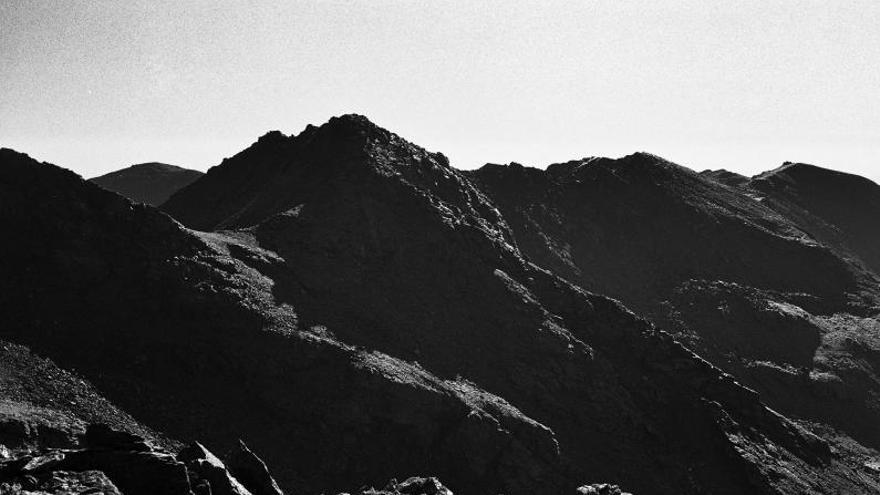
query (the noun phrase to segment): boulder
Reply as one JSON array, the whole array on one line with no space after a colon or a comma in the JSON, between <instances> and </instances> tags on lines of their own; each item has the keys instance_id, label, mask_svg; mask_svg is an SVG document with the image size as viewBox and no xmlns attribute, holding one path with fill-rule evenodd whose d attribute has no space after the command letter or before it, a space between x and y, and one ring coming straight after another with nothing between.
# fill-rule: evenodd
<instances>
[{"instance_id":1,"label":"boulder","mask_svg":"<svg viewBox=\"0 0 880 495\"><path fill-rule=\"evenodd\" d=\"M622 492L619 486L605 483L600 483L598 484L593 484L581 486L577 490L577 495L632 495Z\"/></svg>"}]
</instances>

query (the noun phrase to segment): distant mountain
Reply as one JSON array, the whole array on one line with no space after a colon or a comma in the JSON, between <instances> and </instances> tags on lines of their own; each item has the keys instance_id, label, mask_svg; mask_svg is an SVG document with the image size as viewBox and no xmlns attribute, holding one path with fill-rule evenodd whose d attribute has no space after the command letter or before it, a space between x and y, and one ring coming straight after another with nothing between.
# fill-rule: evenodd
<instances>
[{"instance_id":1,"label":"distant mountain","mask_svg":"<svg viewBox=\"0 0 880 495\"><path fill-rule=\"evenodd\" d=\"M167 200L173 193L198 179L204 174L199 171L156 162L151 162L130 166L89 180L104 188L122 195L134 202L158 206Z\"/></svg>"}]
</instances>

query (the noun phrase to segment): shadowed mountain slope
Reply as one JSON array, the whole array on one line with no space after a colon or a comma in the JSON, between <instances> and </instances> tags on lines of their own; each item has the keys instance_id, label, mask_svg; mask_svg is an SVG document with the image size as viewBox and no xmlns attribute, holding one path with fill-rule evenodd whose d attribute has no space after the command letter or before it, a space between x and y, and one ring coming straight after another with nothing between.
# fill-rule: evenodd
<instances>
[{"instance_id":1,"label":"shadowed mountain slope","mask_svg":"<svg viewBox=\"0 0 880 495\"><path fill-rule=\"evenodd\" d=\"M245 238L284 261L261 271L273 280L273 297L297 308L303 321L320 322L335 338L406 359L441 377L459 376L502 398L553 432L571 477L614 480L638 493L830 492L839 488L868 492L876 485L875 475L844 448L833 447L765 407L755 395L613 301L587 293L523 259L517 244L522 244L494 204L464 173L449 167L443 155L429 153L358 116L344 116L290 137L274 132L208 172L206 176L174 195L162 208L191 228L226 229L214 235ZM786 242L802 243L815 260L841 272L842 286L860 287L845 265L806 239L806 235L777 217L756 220L761 228L780 238L780 250L795 249ZM808 276L790 283L820 289L825 286ZM732 207L747 210L752 204L742 200Z\"/></svg>"},{"instance_id":2,"label":"shadowed mountain slope","mask_svg":"<svg viewBox=\"0 0 880 495\"><path fill-rule=\"evenodd\" d=\"M722 169L718 170L706 170L700 173L701 176L712 181L727 185L731 187L739 187L749 182L750 178L739 174Z\"/></svg>"},{"instance_id":3,"label":"shadowed mountain slope","mask_svg":"<svg viewBox=\"0 0 880 495\"><path fill-rule=\"evenodd\" d=\"M103 397L86 381L79 376L59 368L50 360L37 356L24 346L0 340L0 430L0 445L10 449L34 447L70 447L76 443L75 436L84 433L87 423L105 423L120 431L126 431L146 437L158 445L173 447L174 443L167 440L139 424Z\"/></svg>"},{"instance_id":4,"label":"shadowed mountain slope","mask_svg":"<svg viewBox=\"0 0 880 495\"><path fill-rule=\"evenodd\" d=\"M698 174L652 155L639 153L619 159L594 158L553 165L545 171L516 165L488 165L469 174L494 201L512 227L518 246L529 259L584 287L614 295L675 334L692 349L762 393L762 397L782 412L812 421L829 423L876 449L880 444L876 423L880 420L878 402L880 361L874 356L880 340L874 331L880 291L878 276L840 249L840 244L827 243L805 219L816 215L788 200L785 207L761 190L782 182L781 172L788 187L775 186L793 195L789 173L820 188L819 181L807 181L793 166L752 181L724 171ZM803 192L810 204L838 205L836 212L851 211L854 220L835 230L848 232L846 239L871 239L877 235L877 225L866 221L874 197L869 181L838 177L827 170L829 192ZM835 192L846 188L833 179L841 179L856 193L850 201ZM846 344L847 334L861 335Z\"/></svg>"},{"instance_id":5,"label":"shadowed mountain slope","mask_svg":"<svg viewBox=\"0 0 880 495\"><path fill-rule=\"evenodd\" d=\"M256 247L245 238L190 232L153 208L137 205L86 182L69 172L6 149L0 151L0 204L15 240L0 246L0 272L4 273L0 302L7 323L0 330L0 337L24 344L87 377L108 398L143 423L183 442L198 439L221 453L235 446L242 437L263 456L281 484L290 491L312 493L367 484L382 486L390 478L417 472L447 474L465 493L491 491L518 493L561 490L565 486L577 486L564 475L553 433L500 398L464 381L439 378L415 364L339 342L317 323L303 321L292 305L274 301L272 280L262 273L283 262L276 254Z\"/></svg>"},{"instance_id":6,"label":"shadowed mountain slope","mask_svg":"<svg viewBox=\"0 0 880 495\"><path fill-rule=\"evenodd\" d=\"M517 242L532 260L584 287L611 295L648 314L657 298L687 279L722 279L793 293L808 293L820 297L828 310L875 306L877 278L846 262L788 219L762 203L760 198L703 178L699 174L644 152L617 159L593 158L549 166L546 171L518 166L489 165L469 173L495 202L516 233Z\"/></svg>"},{"instance_id":7,"label":"shadowed mountain slope","mask_svg":"<svg viewBox=\"0 0 880 495\"><path fill-rule=\"evenodd\" d=\"M842 255L856 258L876 273L880 273L880 186L869 180L858 176L798 163L788 163L777 169L757 176L747 183L747 187L766 197L767 204L819 240L837 250Z\"/></svg>"},{"instance_id":8,"label":"shadowed mountain slope","mask_svg":"<svg viewBox=\"0 0 880 495\"><path fill-rule=\"evenodd\" d=\"M157 206L163 203L176 191L190 184L203 175L200 171L182 168L177 166L154 162L133 165L89 180L108 190L118 193L134 202Z\"/></svg>"}]
</instances>

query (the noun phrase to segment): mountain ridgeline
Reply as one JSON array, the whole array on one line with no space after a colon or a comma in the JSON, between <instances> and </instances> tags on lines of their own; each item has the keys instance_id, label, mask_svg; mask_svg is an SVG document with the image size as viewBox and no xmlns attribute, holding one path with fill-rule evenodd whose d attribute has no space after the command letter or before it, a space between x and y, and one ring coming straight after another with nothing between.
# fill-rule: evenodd
<instances>
[{"instance_id":1,"label":"mountain ridgeline","mask_svg":"<svg viewBox=\"0 0 880 495\"><path fill-rule=\"evenodd\" d=\"M691 171L642 152L621 159L593 158L535 169L512 164L457 171L441 153L431 153L357 115L345 115L291 137L274 131L177 191L157 209L132 203L59 168L10 150L0 150L0 202L15 240L0 246L1 300L8 319L0 334L19 365L0 369L19 392L1 391L11 421L37 423L48 417L69 418L86 443L101 422L156 445L149 462L191 473L178 493L228 485L257 493L271 486L290 494L334 493L381 485L386 493L613 493L610 481L636 494L875 493L880 489L880 380L880 280L876 274L878 186L863 179L793 164L755 178ZM15 456L57 456L57 447L34 439L17 442ZM84 387L33 394L28 383L49 383L64 375ZM243 472L239 458L260 455L256 478ZM116 486L132 482L110 467L104 473ZM85 396L97 396L94 407L79 406ZM209 452L228 452L225 465Z\"/></svg>"}]
</instances>

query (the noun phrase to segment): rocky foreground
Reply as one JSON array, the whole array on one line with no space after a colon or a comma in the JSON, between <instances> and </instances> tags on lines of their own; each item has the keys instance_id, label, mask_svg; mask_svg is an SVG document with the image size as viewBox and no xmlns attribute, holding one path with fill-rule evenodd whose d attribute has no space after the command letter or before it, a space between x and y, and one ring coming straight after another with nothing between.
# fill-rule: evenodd
<instances>
[{"instance_id":1,"label":"rocky foreground","mask_svg":"<svg viewBox=\"0 0 880 495\"><path fill-rule=\"evenodd\" d=\"M618 493L609 480L637 494L876 493L880 488L880 458L870 424L875 420L877 277L871 268L869 237L855 221L832 242L819 240L787 213L752 197L759 185L729 185L647 155L573 162L542 171L511 165L464 173L451 167L443 155L424 150L358 116L343 116L294 136L271 132L172 196L159 210L136 204L65 171L10 150L0 150L0 204L12 242L0 244L0 302L8 322L0 330L18 364L2 366L3 397L18 411L38 410L52 424L78 424L71 446L37 442L8 449L8 482L33 491L61 472L99 473L125 494L124 480L94 463L73 464L63 459L94 455L88 431L116 431L150 451L120 449L182 465L191 491L238 485L257 494L230 459L210 454L241 451L243 439L285 493ZM588 291L610 293L650 319L639 317L617 301ZM21 471L35 459L56 459L37 462L40 476ZM790 375L793 386L772 385ZM830 212L812 215L832 224Z\"/></svg>"}]
</instances>

